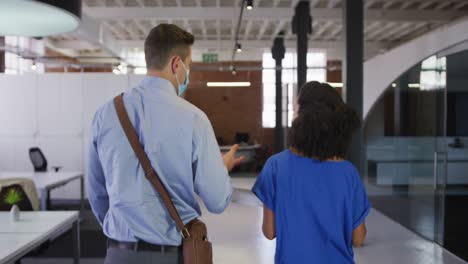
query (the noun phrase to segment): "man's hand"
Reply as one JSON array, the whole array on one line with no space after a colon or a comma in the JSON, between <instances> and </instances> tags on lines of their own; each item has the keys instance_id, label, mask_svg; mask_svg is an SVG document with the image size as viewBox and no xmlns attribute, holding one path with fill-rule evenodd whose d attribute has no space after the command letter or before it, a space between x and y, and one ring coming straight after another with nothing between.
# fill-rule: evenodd
<instances>
[{"instance_id":1,"label":"man's hand","mask_svg":"<svg viewBox=\"0 0 468 264\"><path fill-rule=\"evenodd\" d=\"M230 150L225 154L222 156L224 163L225 167L230 171L236 166L240 164L240 163L244 158L244 156L241 156L237 158L236 157L235 155L239 147L239 145L235 144L237 145L232 146Z\"/></svg>"}]
</instances>

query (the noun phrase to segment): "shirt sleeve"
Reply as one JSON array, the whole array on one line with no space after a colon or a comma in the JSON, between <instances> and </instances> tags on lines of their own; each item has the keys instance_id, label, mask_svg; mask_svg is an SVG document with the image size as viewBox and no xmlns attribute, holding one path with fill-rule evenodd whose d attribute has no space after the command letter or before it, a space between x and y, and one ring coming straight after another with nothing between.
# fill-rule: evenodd
<instances>
[{"instance_id":1,"label":"shirt sleeve","mask_svg":"<svg viewBox=\"0 0 468 264\"><path fill-rule=\"evenodd\" d=\"M276 197L276 172L273 165L274 162L270 159L269 159L262 170L255 183L252 189L252 191L263 203L267 207L275 213Z\"/></svg>"},{"instance_id":2,"label":"shirt sleeve","mask_svg":"<svg viewBox=\"0 0 468 264\"><path fill-rule=\"evenodd\" d=\"M91 133L91 137L89 145L88 159L87 174L88 179L87 190L88 199L94 214L101 225L102 226L105 216L109 208L109 199L105 183L105 179L101 163L98 155L96 138L98 125L97 122L97 113L94 118Z\"/></svg>"},{"instance_id":3,"label":"shirt sleeve","mask_svg":"<svg viewBox=\"0 0 468 264\"><path fill-rule=\"evenodd\" d=\"M194 183L195 191L203 201L209 212L216 213L222 213L231 202L232 194L232 188L229 175L227 169L224 165L220 149L216 140L214 132L210 122L206 116L196 118L194 123L193 140L192 166L194 177Z\"/></svg>"},{"instance_id":4,"label":"shirt sleeve","mask_svg":"<svg viewBox=\"0 0 468 264\"><path fill-rule=\"evenodd\" d=\"M352 197L353 205L352 203L353 209L353 230L363 223L365 219L369 214L371 209L371 205L368 199L368 197L361 179L357 170L354 172L355 176L355 180Z\"/></svg>"}]
</instances>

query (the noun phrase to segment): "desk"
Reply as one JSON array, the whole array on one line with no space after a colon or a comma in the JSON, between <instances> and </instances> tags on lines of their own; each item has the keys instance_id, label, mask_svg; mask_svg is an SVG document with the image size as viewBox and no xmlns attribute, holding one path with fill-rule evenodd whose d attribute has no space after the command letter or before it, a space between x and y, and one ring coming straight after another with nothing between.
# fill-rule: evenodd
<instances>
[{"instance_id":1,"label":"desk","mask_svg":"<svg viewBox=\"0 0 468 264\"><path fill-rule=\"evenodd\" d=\"M0 178L29 178L33 180L36 186L38 192L40 196L40 207L42 211L47 210L48 206L50 202L50 192L51 190L62 186L74 180L80 180L80 202L81 210L85 209L84 208L84 176L82 172L0 172Z\"/></svg>"},{"instance_id":2,"label":"desk","mask_svg":"<svg viewBox=\"0 0 468 264\"><path fill-rule=\"evenodd\" d=\"M398 185L402 186L415 185L434 185L434 159L411 157L406 159L400 158L391 158L393 159L383 158L379 159L375 158L368 159L367 164L369 182L376 185L393 186ZM468 184L468 182L465 176L468 168L468 159L449 158L445 161L447 166L446 171L438 177L439 184L456 185L461 185ZM438 161L443 163L443 160Z\"/></svg>"},{"instance_id":3,"label":"desk","mask_svg":"<svg viewBox=\"0 0 468 264\"><path fill-rule=\"evenodd\" d=\"M47 212L21 212L19 222L11 222L9 212L0 212L0 264L8 263L12 263L22 258L26 254L51 238L62 234L72 228L73 236L73 252L74 264L79 263L80 256L79 213L76 211L49 211Z\"/></svg>"},{"instance_id":4,"label":"desk","mask_svg":"<svg viewBox=\"0 0 468 264\"><path fill-rule=\"evenodd\" d=\"M244 157L243 163L246 162L250 162L255 160L256 150L258 150L261 146L258 144L255 145L239 146L236 156L240 156L243 155ZM227 152L231 149L232 146L220 146L220 149L223 154Z\"/></svg>"}]
</instances>

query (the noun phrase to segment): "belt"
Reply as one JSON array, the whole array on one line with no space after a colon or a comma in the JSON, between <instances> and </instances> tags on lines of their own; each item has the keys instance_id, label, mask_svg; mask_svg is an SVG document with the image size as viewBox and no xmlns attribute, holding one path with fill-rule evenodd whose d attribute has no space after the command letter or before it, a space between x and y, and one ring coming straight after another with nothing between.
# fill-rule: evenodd
<instances>
[{"instance_id":1,"label":"belt","mask_svg":"<svg viewBox=\"0 0 468 264\"><path fill-rule=\"evenodd\" d=\"M165 253L166 252L179 252L181 247L177 246L157 245L148 243L143 241L133 242L125 242L117 241L113 239L108 239L107 244L107 248L116 248L134 251L152 251Z\"/></svg>"}]
</instances>

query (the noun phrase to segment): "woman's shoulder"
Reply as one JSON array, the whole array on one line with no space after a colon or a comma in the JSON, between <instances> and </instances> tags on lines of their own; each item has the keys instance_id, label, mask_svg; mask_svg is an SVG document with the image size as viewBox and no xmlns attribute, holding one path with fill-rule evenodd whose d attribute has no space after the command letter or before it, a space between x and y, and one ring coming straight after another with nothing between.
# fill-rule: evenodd
<instances>
[{"instance_id":1,"label":"woman's shoulder","mask_svg":"<svg viewBox=\"0 0 468 264\"><path fill-rule=\"evenodd\" d=\"M291 157L292 152L289 150L284 150L284 151L277 153L273 155L267 160L267 164L271 164L269 165L280 163L289 160L291 160L292 156Z\"/></svg>"},{"instance_id":2,"label":"woman's shoulder","mask_svg":"<svg viewBox=\"0 0 468 264\"><path fill-rule=\"evenodd\" d=\"M286 164L295 163L295 161L307 161L306 165L307 164L319 164L324 163L328 165L327 167L329 168L331 167L347 174L360 176L357 169L354 164L347 160L333 161L321 161L301 156L298 155L288 149L273 155L268 159L265 166L270 167L274 167L278 166L282 164Z\"/></svg>"},{"instance_id":3,"label":"woman's shoulder","mask_svg":"<svg viewBox=\"0 0 468 264\"><path fill-rule=\"evenodd\" d=\"M347 160L343 160L341 161L331 161L327 162L328 165L332 167L335 171L348 176L352 178L359 177L359 172L355 165L351 162Z\"/></svg>"},{"instance_id":4,"label":"woman's shoulder","mask_svg":"<svg viewBox=\"0 0 468 264\"><path fill-rule=\"evenodd\" d=\"M356 182L361 180L361 177L359 172L355 165L351 162L347 160L343 160L345 161L340 162L340 175L345 175L349 183L353 186L355 186Z\"/></svg>"},{"instance_id":5,"label":"woman's shoulder","mask_svg":"<svg viewBox=\"0 0 468 264\"><path fill-rule=\"evenodd\" d=\"M357 172L357 168L355 167L353 163L347 160L341 160L339 161L330 161L330 163L331 163L339 167L340 167L345 170L352 172Z\"/></svg>"},{"instance_id":6,"label":"woman's shoulder","mask_svg":"<svg viewBox=\"0 0 468 264\"><path fill-rule=\"evenodd\" d=\"M278 167L284 167L284 165L289 164L289 162L291 159L292 158L288 152L288 150L287 150L280 152L273 155L268 158L263 168L263 170L274 170L272 171L278 170Z\"/></svg>"}]
</instances>

